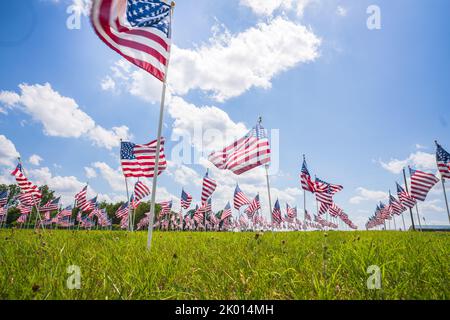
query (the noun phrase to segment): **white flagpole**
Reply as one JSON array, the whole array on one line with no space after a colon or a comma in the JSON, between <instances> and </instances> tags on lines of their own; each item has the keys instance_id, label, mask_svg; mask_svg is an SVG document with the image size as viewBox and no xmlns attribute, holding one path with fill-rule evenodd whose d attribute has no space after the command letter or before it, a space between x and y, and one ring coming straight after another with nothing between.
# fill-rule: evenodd
<instances>
[{"instance_id":1,"label":"white flagpole","mask_svg":"<svg viewBox=\"0 0 450 320\"><path fill-rule=\"evenodd\" d=\"M152 185L152 197L150 207L150 211L148 231L147 245L147 249L150 250L151 246L153 226L153 222L155 210L156 192L157 180L159 168L159 159L161 140L162 128L164 112L165 99L167 84L167 79L170 57L171 49L168 53L166 71L164 77L162 92L160 109L157 139L155 166L154 175ZM172 28L172 20L175 2L171 2L170 21L170 31Z\"/></svg>"},{"instance_id":2,"label":"white flagpole","mask_svg":"<svg viewBox=\"0 0 450 320\"><path fill-rule=\"evenodd\" d=\"M446 203L446 207L448 215L449 222L450 224L450 213L448 201L445 187L445 183L444 178L441 178L442 186L444 194L445 201Z\"/></svg>"}]
</instances>

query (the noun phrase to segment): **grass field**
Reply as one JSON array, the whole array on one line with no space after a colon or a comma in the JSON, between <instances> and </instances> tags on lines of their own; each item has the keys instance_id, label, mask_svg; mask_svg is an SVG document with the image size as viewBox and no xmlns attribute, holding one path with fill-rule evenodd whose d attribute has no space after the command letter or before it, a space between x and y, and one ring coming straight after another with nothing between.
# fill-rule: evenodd
<instances>
[{"instance_id":1,"label":"grass field","mask_svg":"<svg viewBox=\"0 0 450 320\"><path fill-rule=\"evenodd\" d=\"M442 233L386 232L333 232L267 233L263 234L245 233L219 233L155 232L152 252L145 251L146 232L67 231L51 230L37 233L31 230L0 230L0 299L450 299L450 235ZM369 265L378 265L382 272L382 288L378 290L367 290L366 281L370 275L366 272ZM69 265L79 265L81 272L81 289L69 290L65 284L70 274L66 272Z\"/></svg>"}]
</instances>

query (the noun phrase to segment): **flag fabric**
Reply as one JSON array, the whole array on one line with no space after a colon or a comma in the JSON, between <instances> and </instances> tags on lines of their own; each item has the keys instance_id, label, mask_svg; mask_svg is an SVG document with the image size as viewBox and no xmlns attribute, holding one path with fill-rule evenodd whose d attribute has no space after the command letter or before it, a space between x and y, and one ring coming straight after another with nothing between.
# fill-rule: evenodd
<instances>
[{"instance_id":1,"label":"flag fabric","mask_svg":"<svg viewBox=\"0 0 450 320\"><path fill-rule=\"evenodd\" d=\"M188 193L183 190L185 189L182 189L181 198L180 198L181 203L181 207L184 209L188 209L190 206L192 202L192 196Z\"/></svg>"},{"instance_id":2,"label":"flag fabric","mask_svg":"<svg viewBox=\"0 0 450 320\"><path fill-rule=\"evenodd\" d=\"M333 204L329 209L329 212L331 216L336 217L341 215L342 212L343 214L343 210L334 203Z\"/></svg>"},{"instance_id":3,"label":"flag fabric","mask_svg":"<svg viewBox=\"0 0 450 320\"><path fill-rule=\"evenodd\" d=\"M159 216L162 217L168 214L170 214L172 207L172 200L168 201L167 201L159 203L159 204L161 208L161 212L160 210Z\"/></svg>"},{"instance_id":4,"label":"flag fabric","mask_svg":"<svg viewBox=\"0 0 450 320\"><path fill-rule=\"evenodd\" d=\"M332 205L333 203L331 188L329 185L325 185L325 187L318 188L316 183L316 190L315 194L316 196L316 200L322 204L327 205L328 207Z\"/></svg>"},{"instance_id":5,"label":"flag fabric","mask_svg":"<svg viewBox=\"0 0 450 320\"><path fill-rule=\"evenodd\" d=\"M154 177L156 161L156 155L157 139L147 144L136 144L129 142L121 142L121 164L123 173L125 177L146 177L150 178ZM161 137L160 149L158 167L158 176L166 169L167 165L164 153L164 145L165 139Z\"/></svg>"},{"instance_id":6,"label":"flag fabric","mask_svg":"<svg viewBox=\"0 0 450 320\"><path fill-rule=\"evenodd\" d=\"M68 206L59 212L57 215L59 218L70 217L72 214L72 209L73 209L71 205L69 206Z\"/></svg>"},{"instance_id":7,"label":"flag fabric","mask_svg":"<svg viewBox=\"0 0 450 320\"><path fill-rule=\"evenodd\" d=\"M315 187L316 191L321 192L323 192L329 187L331 194L332 195L333 195L342 190L343 190L343 186L326 182L316 177L315 180Z\"/></svg>"},{"instance_id":8,"label":"flag fabric","mask_svg":"<svg viewBox=\"0 0 450 320\"><path fill-rule=\"evenodd\" d=\"M122 219L128 216L129 209L128 202L125 202L118 208L115 214L117 218Z\"/></svg>"},{"instance_id":9,"label":"flag fabric","mask_svg":"<svg viewBox=\"0 0 450 320\"><path fill-rule=\"evenodd\" d=\"M87 201L81 206L78 208L83 212L88 212L92 210L96 207L97 201L97 196Z\"/></svg>"},{"instance_id":10,"label":"flag fabric","mask_svg":"<svg viewBox=\"0 0 450 320\"><path fill-rule=\"evenodd\" d=\"M257 211L261 209L259 194L257 194L253 200L247 208L246 207L245 213L246 213L248 217L253 217L253 216Z\"/></svg>"},{"instance_id":11,"label":"flag fabric","mask_svg":"<svg viewBox=\"0 0 450 320\"><path fill-rule=\"evenodd\" d=\"M21 214L16 221L21 224L25 223L27 219L27 214Z\"/></svg>"},{"instance_id":12,"label":"flag fabric","mask_svg":"<svg viewBox=\"0 0 450 320\"><path fill-rule=\"evenodd\" d=\"M30 195L37 203L37 199L40 199L42 196L41 192L38 187L28 180L23 173L23 169L21 164L19 163L16 168L11 174L11 175L15 176L16 181L20 188L22 193L25 193Z\"/></svg>"},{"instance_id":13,"label":"flag fabric","mask_svg":"<svg viewBox=\"0 0 450 320\"><path fill-rule=\"evenodd\" d=\"M17 205L17 209L19 209L20 213L23 215L30 214L32 210L32 207L30 206L28 206L21 204L20 203L18 207Z\"/></svg>"},{"instance_id":14,"label":"flag fabric","mask_svg":"<svg viewBox=\"0 0 450 320\"><path fill-rule=\"evenodd\" d=\"M279 224L283 222L279 200L277 199L272 212L272 222Z\"/></svg>"},{"instance_id":15,"label":"flag fabric","mask_svg":"<svg viewBox=\"0 0 450 320\"><path fill-rule=\"evenodd\" d=\"M412 208L415 206L416 202L416 200L397 183L397 194L401 204L408 208Z\"/></svg>"},{"instance_id":16,"label":"flag fabric","mask_svg":"<svg viewBox=\"0 0 450 320\"><path fill-rule=\"evenodd\" d=\"M53 211L58 210L59 206L60 198L61 197L56 198L47 202L46 204L39 208L39 211L43 212L46 211Z\"/></svg>"},{"instance_id":17,"label":"flag fabric","mask_svg":"<svg viewBox=\"0 0 450 320\"><path fill-rule=\"evenodd\" d=\"M76 207L80 209L83 205L84 206L87 201L87 186L88 188L87 184L84 188L75 195L75 203Z\"/></svg>"},{"instance_id":18,"label":"flag fabric","mask_svg":"<svg viewBox=\"0 0 450 320\"><path fill-rule=\"evenodd\" d=\"M399 215L403 213L406 209L399 200L389 193L389 206L392 213Z\"/></svg>"},{"instance_id":19,"label":"flag fabric","mask_svg":"<svg viewBox=\"0 0 450 320\"><path fill-rule=\"evenodd\" d=\"M236 185L233 202L234 204L234 208L237 210L239 210L242 206L247 205L248 205L251 203L249 198L245 195L239 187L239 185Z\"/></svg>"},{"instance_id":20,"label":"flag fabric","mask_svg":"<svg viewBox=\"0 0 450 320\"><path fill-rule=\"evenodd\" d=\"M291 222L294 221L295 218L297 218L297 208L295 207L291 207L287 202L286 205L286 212L287 220Z\"/></svg>"},{"instance_id":21,"label":"flag fabric","mask_svg":"<svg viewBox=\"0 0 450 320\"><path fill-rule=\"evenodd\" d=\"M0 208L5 206L7 204L8 198L9 195L8 190L3 190L5 191L0 192Z\"/></svg>"},{"instance_id":22,"label":"flag fabric","mask_svg":"<svg viewBox=\"0 0 450 320\"><path fill-rule=\"evenodd\" d=\"M231 171L237 175L239 175L261 165L265 165L270 163L270 150L269 141L264 128L263 128L259 122L249 133L240 139L237 140L230 145L224 148L223 150L211 153L208 158L217 168Z\"/></svg>"},{"instance_id":23,"label":"flag fabric","mask_svg":"<svg viewBox=\"0 0 450 320\"><path fill-rule=\"evenodd\" d=\"M229 201L222 212L221 219L223 221L232 216L232 212L230 203Z\"/></svg>"},{"instance_id":24,"label":"flag fabric","mask_svg":"<svg viewBox=\"0 0 450 320\"><path fill-rule=\"evenodd\" d=\"M301 181L301 185L303 190L308 191L314 193L315 191L314 184L311 178L309 171L308 172L306 161L304 157L303 162L300 177Z\"/></svg>"},{"instance_id":25,"label":"flag fabric","mask_svg":"<svg viewBox=\"0 0 450 320\"><path fill-rule=\"evenodd\" d=\"M310 215L307 210L305 210L304 215L304 220L310 221L312 220Z\"/></svg>"},{"instance_id":26,"label":"flag fabric","mask_svg":"<svg viewBox=\"0 0 450 320\"><path fill-rule=\"evenodd\" d=\"M91 21L95 31L98 36L103 42L130 62L149 73L161 81L165 80L166 69L168 65L171 42L171 2L167 0L94 0L92 6L91 17Z\"/></svg>"},{"instance_id":27,"label":"flag fabric","mask_svg":"<svg viewBox=\"0 0 450 320\"><path fill-rule=\"evenodd\" d=\"M449 153L440 145L436 142L437 147L436 154L437 165L442 178L445 179L450 179L450 153Z\"/></svg>"},{"instance_id":28,"label":"flag fabric","mask_svg":"<svg viewBox=\"0 0 450 320\"><path fill-rule=\"evenodd\" d=\"M141 200L147 196L149 196L151 192L149 187L146 186L143 182L139 181L138 180L135 184L134 193L132 204L133 209L137 208Z\"/></svg>"},{"instance_id":29,"label":"flag fabric","mask_svg":"<svg viewBox=\"0 0 450 320\"><path fill-rule=\"evenodd\" d=\"M217 186L217 182L209 177L208 171L207 171L203 179L202 191L201 198L202 204L207 202L207 201L211 196L215 190Z\"/></svg>"},{"instance_id":30,"label":"flag fabric","mask_svg":"<svg viewBox=\"0 0 450 320\"><path fill-rule=\"evenodd\" d=\"M319 211L319 215L321 215L327 213L331 205L329 203L321 202L320 201Z\"/></svg>"},{"instance_id":31,"label":"flag fabric","mask_svg":"<svg viewBox=\"0 0 450 320\"><path fill-rule=\"evenodd\" d=\"M412 197L416 199L424 202L429 191L436 183L440 181L434 174L428 173L410 168L409 167L411 179L411 193Z\"/></svg>"}]
</instances>

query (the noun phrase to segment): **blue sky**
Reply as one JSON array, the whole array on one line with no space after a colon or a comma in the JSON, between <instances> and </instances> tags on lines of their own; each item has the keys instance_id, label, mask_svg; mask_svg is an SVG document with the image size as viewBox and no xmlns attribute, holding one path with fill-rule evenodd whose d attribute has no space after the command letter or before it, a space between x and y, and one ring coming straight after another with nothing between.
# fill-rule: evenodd
<instances>
[{"instance_id":1,"label":"blue sky","mask_svg":"<svg viewBox=\"0 0 450 320\"><path fill-rule=\"evenodd\" d=\"M227 133L226 142L250 128L261 115L266 129L279 129L279 170L273 170L271 177L274 198L279 197L284 208L285 202L302 207L303 199L298 180L302 154L306 154L310 171L322 179L344 185L344 190L334 199L360 227L373 212L378 200L384 199L390 188L394 193L395 181L403 182L399 169L408 164L429 171L436 171L433 141L437 139L450 150L450 93L448 89L450 70L449 19L450 2L443 0L428 1L248 0L198 0L177 2L173 27L174 45L169 73L170 92L165 117L164 136L168 138L167 151L170 166L160 181L159 200L178 199L182 186L199 201L201 176L210 165L204 158L193 164L178 162L170 156L179 142L174 133L193 133L195 126ZM122 136L140 144L155 139L159 107L160 83L125 62L96 37L85 14L81 11L80 29L67 29L68 8L82 8L83 0L25 0L0 3L0 162L1 182L9 182L8 172L15 164L14 158L19 152L31 178L38 183L47 183L69 202L74 193L88 180L92 195L99 194L101 199L116 200L125 198L123 178L120 173L118 141ZM252 197L259 191L263 202L267 203L263 172L256 170L238 178L211 168L213 176L220 184L213 200L213 209L219 210L231 199L235 184L238 180L242 190ZM441 190L438 185L419 208L428 223L446 223L447 219ZM368 6L374 4L381 9L381 30L369 30L366 25ZM222 142L193 138L193 150L218 148ZM313 212L316 207L309 193L307 207Z\"/></svg>"}]
</instances>

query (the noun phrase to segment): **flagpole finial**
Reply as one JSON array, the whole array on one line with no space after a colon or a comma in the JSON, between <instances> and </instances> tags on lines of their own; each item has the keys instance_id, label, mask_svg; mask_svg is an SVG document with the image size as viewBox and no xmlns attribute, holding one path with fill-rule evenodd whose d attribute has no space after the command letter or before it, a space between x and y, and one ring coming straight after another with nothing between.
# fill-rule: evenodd
<instances>
[{"instance_id":1,"label":"flagpole finial","mask_svg":"<svg viewBox=\"0 0 450 320\"><path fill-rule=\"evenodd\" d=\"M439 141L435 140L434 141L437 146L439 146L438 142Z\"/></svg>"},{"instance_id":2,"label":"flagpole finial","mask_svg":"<svg viewBox=\"0 0 450 320\"><path fill-rule=\"evenodd\" d=\"M172 9L175 8L176 3L174 2L176 1L172 1L171 4Z\"/></svg>"},{"instance_id":3,"label":"flagpole finial","mask_svg":"<svg viewBox=\"0 0 450 320\"><path fill-rule=\"evenodd\" d=\"M258 124L261 124L262 122L262 118L260 115L258 118Z\"/></svg>"}]
</instances>

